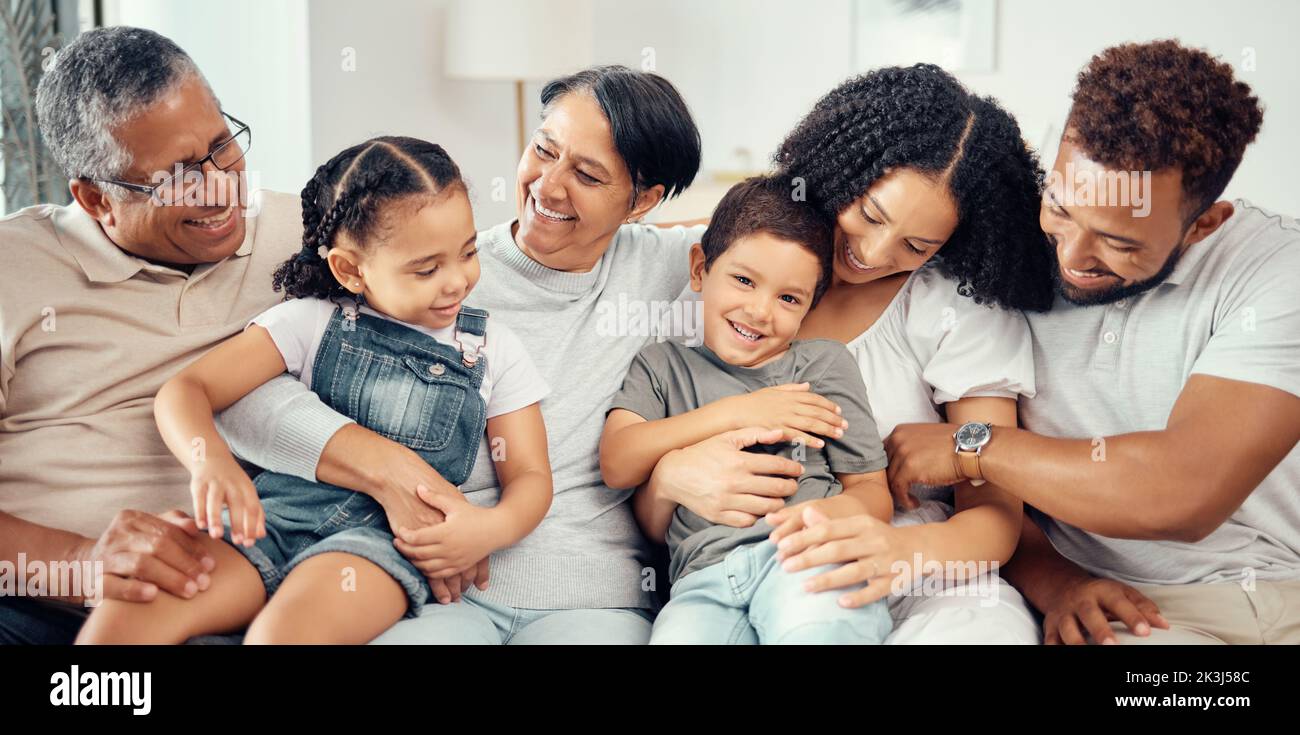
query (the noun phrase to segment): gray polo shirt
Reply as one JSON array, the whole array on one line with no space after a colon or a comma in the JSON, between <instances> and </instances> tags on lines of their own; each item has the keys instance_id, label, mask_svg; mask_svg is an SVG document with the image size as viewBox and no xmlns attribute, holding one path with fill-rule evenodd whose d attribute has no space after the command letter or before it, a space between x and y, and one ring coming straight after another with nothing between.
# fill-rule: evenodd
<instances>
[{"instance_id":1,"label":"gray polo shirt","mask_svg":"<svg viewBox=\"0 0 1300 735\"><path fill-rule=\"evenodd\" d=\"M798 459L804 466L796 494L786 500L789 505L840 494L843 488L834 475L866 473L886 468L887 460L867 399L866 389L858 365L843 344L830 339L794 341L784 356L758 368L745 368L727 364L706 346L688 347L673 341L646 345L633 361L620 391L616 394L610 409L623 408L651 421L686 413L717 400L780 384L810 382L810 389L838 404L849 426L842 439L827 439L825 448L801 447ZM670 553L670 582L722 560L734 548L766 539L772 529L763 519L747 529L713 524L679 505L666 535ZM795 458L796 445L792 443L753 446L747 450Z\"/></svg>"},{"instance_id":2,"label":"gray polo shirt","mask_svg":"<svg viewBox=\"0 0 1300 735\"><path fill-rule=\"evenodd\" d=\"M1019 400L1021 425L1038 434L1066 438L1090 438L1163 429L1188 378L1195 373L1266 385L1300 396L1300 225L1292 218L1275 215L1238 199L1234 215L1214 234L1189 249L1166 282L1132 299L1089 308L1071 305L1058 298L1051 312L1026 314L1032 331L1038 393ZM1109 539L1034 513L1058 552L1094 574L1131 583L1182 584L1204 582L1300 578L1300 448L1294 448L1223 525L1199 543ZM1188 451L1215 451L1209 446Z\"/></svg>"}]
</instances>

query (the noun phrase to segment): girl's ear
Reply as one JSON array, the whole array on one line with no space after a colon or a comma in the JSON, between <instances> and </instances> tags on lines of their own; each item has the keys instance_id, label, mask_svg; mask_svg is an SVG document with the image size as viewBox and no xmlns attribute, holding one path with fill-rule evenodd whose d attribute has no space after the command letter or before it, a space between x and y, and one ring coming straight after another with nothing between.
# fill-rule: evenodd
<instances>
[{"instance_id":1,"label":"girl's ear","mask_svg":"<svg viewBox=\"0 0 1300 735\"><path fill-rule=\"evenodd\" d=\"M701 243L694 243L691 248L689 253L690 261L690 286L693 291L698 292L702 292L702 282L706 271L705 266L705 257Z\"/></svg>"},{"instance_id":2,"label":"girl's ear","mask_svg":"<svg viewBox=\"0 0 1300 735\"><path fill-rule=\"evenodd\" d=\"M633 209L629 214L626 221L629 223L638 221L663 200L665 191L664 185L655 185L639 194L633 205Z\"/></svg>"},{"instance_id":3,"label":"girl's ear","mask_svg":"<svg viewBox=\"0 0 1300 735\"><path fill-rule=\"evenodd\" d=\"M327 262L334 277L344 288L354 294L361 294L364 290L364 280L359 267L360 263L358 254L346 248L340 247L335 247L330 249Z\"/></svg>"}]
</instances>

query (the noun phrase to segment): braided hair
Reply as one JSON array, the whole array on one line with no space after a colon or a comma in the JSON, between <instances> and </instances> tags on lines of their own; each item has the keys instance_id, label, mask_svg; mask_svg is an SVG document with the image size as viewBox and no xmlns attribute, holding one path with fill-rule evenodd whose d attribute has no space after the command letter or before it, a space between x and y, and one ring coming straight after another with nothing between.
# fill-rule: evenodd
<instances>
[{"instance_id":1,"label":"braided hair","mask_svg":"<svg viewBox=\"0 0 1300 735\"><path fill-rule=\"evenodd\" d=\"M890 169L907 168L945 181L958 210L959 225L934 259L939 270L958 281L960 292L980 303L1029 310L1049 310L1053 299L1053 265L1048 243L1038 224L1043 174L1035 154L1026 146L1015 119L991 99L971 95L955 78L935 65L919 64L909 67L884 67L850 79L824 96L783 142L774 157L780 175L804 180L808 199L832 222Z\"/></svg>"},{"instance_id":2,"label":"braided hair","mask_svg":"<svg viewBox=\"0 0 1300 735\"><path fill-rule=\"evenodd\" d=\"M301 250L278 267L273 276L273 288L289 297L330 299L352 296L333 276L325 255L342 234L358 247L365 248L380 232L388 205L421 197L436 199L452 190L466 188L459 169L441 146L414 138L386 136L372 139L344 150L319 167L301 192L303 238Z\"/></svg>"}]
</instances>

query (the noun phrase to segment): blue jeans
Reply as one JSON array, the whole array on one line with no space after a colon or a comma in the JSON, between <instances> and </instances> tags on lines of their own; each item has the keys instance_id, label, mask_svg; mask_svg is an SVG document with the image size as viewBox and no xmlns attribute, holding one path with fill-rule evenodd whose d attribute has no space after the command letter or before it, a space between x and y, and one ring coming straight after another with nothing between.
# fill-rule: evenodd
<instances>
[{"instance_id":1,"label":"blue jeans","mask_svg":"<svg viewBox=\"0 0 1300 735\"><path fill-rule=\"evenodd\" d=\"M837 602L846 589L809 593L801 587L807 579L836 567L827 565L792 573L784 572L776 558L776 546L768 540L735 548L721 562L685 575L672 586L670 602L662 609L654 625L650 644L880 644L891 631L892 623L886 602L882 600L860 608L843 608Z\"/></svg>"},{"instance_id":2,"label":"blue jeans","mask_svg":"<svg viewBox=\"0 0 1300 735\"><path fill-rule=\"evenodd\" d=\"M647 610L628 608L552 610L515 608L465 597L461 601L445 605L432 602L425 605L418 616L400 621L373 641L374 645L506 645L559 644L643 645L649 641L651 629L651 613Z\"/></svg>"},{"instance_id":3,"label":"blue jeans","mask_svg":"<svg viewBox=\"0 0 1300 735\"><path fill-rule=\"evenodd\" d=\"M38 600L29 597L3 596L0 600L0 645L71 645L87 616L90 608Z\"/></svg>"}]
</instances>

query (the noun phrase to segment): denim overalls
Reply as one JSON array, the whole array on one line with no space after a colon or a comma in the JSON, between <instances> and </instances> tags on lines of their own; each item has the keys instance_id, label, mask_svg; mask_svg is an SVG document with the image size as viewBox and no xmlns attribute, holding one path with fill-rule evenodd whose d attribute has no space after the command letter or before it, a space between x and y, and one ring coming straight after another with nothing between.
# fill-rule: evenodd
<instances>
[{"instance_id":1,"label":"denim overalls","mask_svg":"<svg viewBox=\"0 0 1300 735\"><path fill-rule=\"evenodd\" d=\"M358 312L350 303L335 310L321 340L313 367L312 388L326 405L371 430L412 449L452 485L462 485L471 473L486 423L486 405L479 390L486 368L484 344L488 312L463 306L456 320L457 347L445 345L425 334L395 322ZM393 547L393 535L382 507L367 495L332 485L265 471L254 480L266 517L267 536L248 548L236 546L259 570L270 598L292 568L311 556L332 551L359 555L380 566L402 585L409 598L408 616L415 616L432 594L423 575Z\"/></svg>"}]
</instances>

